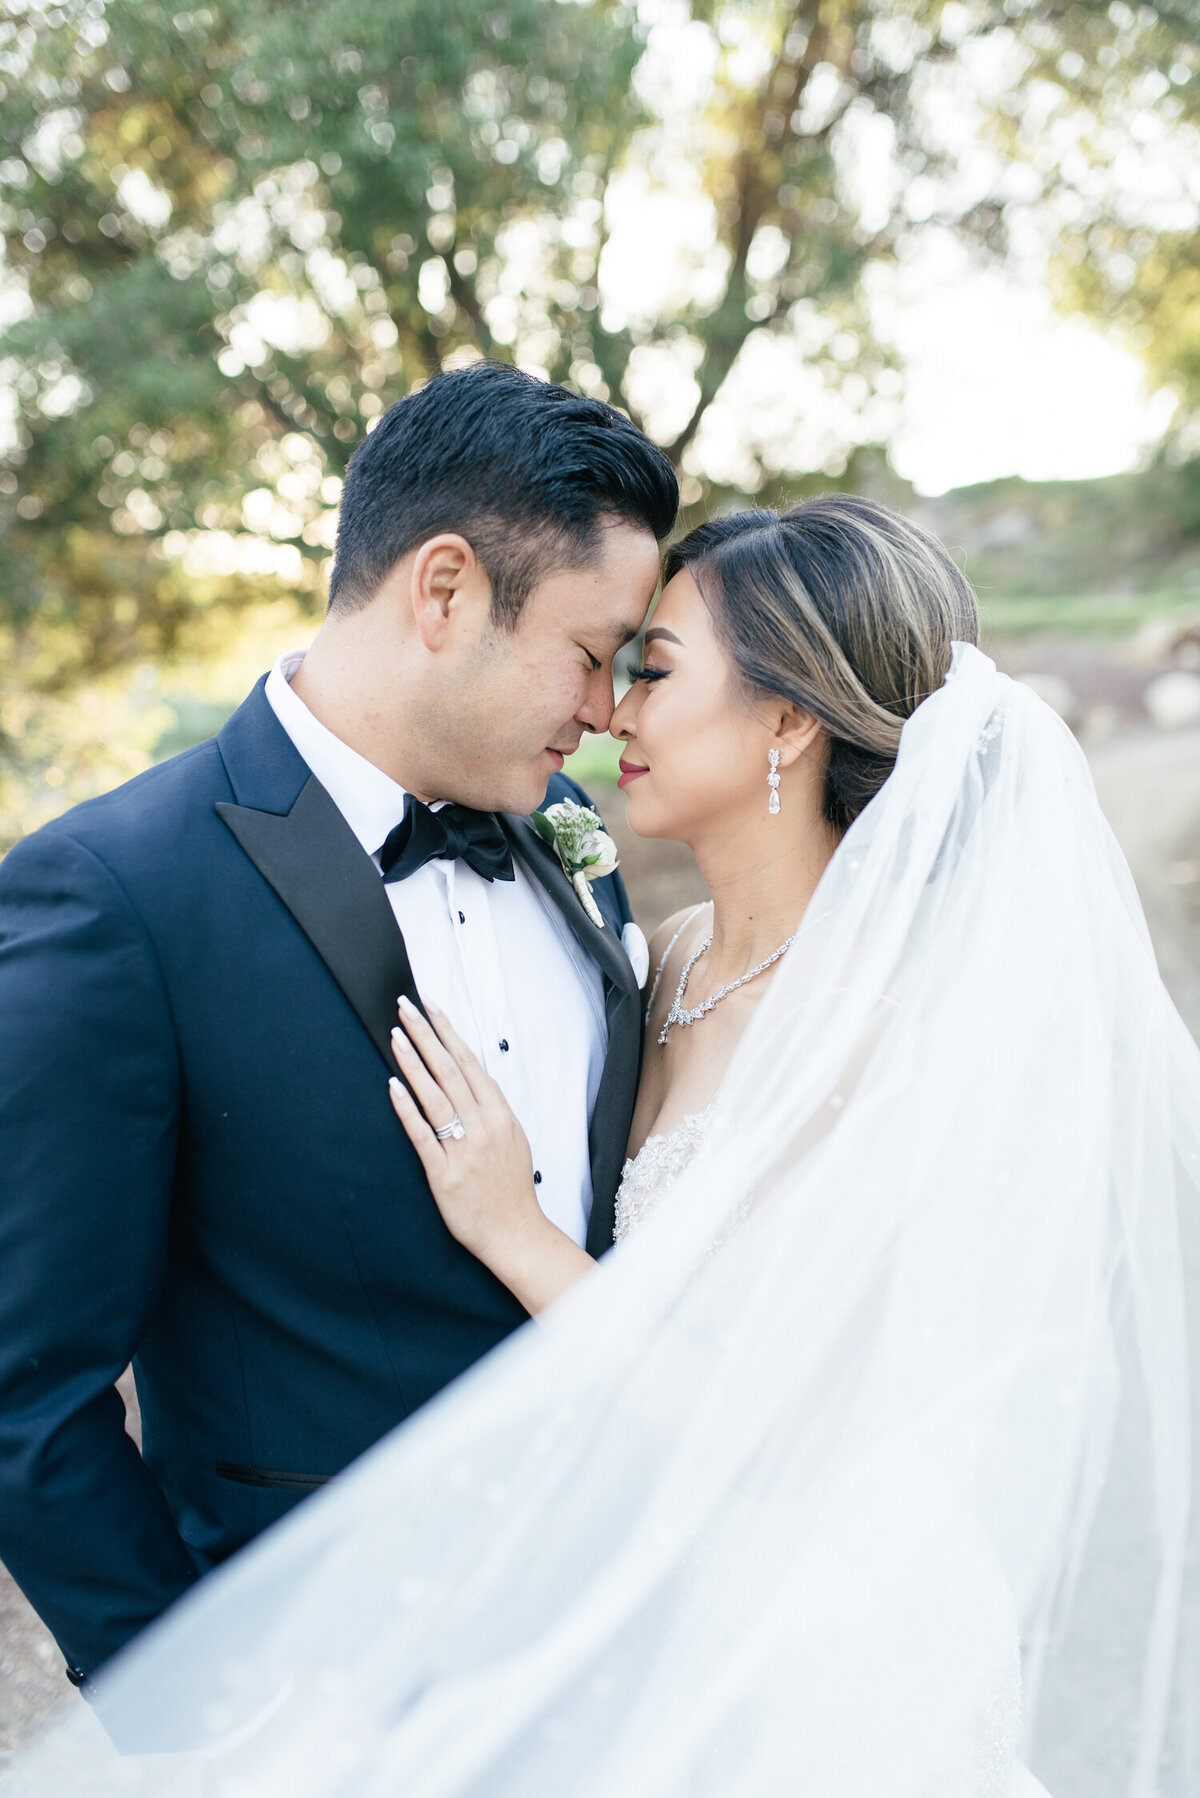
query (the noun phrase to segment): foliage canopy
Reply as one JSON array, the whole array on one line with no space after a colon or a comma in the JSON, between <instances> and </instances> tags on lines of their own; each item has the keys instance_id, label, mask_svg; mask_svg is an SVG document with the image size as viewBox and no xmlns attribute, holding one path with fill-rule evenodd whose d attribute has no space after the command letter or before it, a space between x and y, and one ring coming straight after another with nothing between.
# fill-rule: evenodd
<instances>
[{"instance_id":1,"label":"foliage canopy","mask_svg":"<svg viewBox=\"0 0 1200 1798\"><path fill-rule=\"evenodd\" d=\"M657 49L653 18L615 0L296 0L210 0L183 12L158 0L12 0L0 13L0 212L8 279L0 289L0 375L14 407L11 440L0 458L0 755L19 733L31 694L65 695L112 670L201 650L223 617L280 586L317 604L345 459L382 408L442 364L480 355L511 358L625 407L670 448L693 506L712 490L700 434L751 355L785 350L842 399L850 440L881 440L898 378L872 329L871 282L935 227L1005 255L1015 218L1051 220L1064 294L1129 320L1162 377L1200 394L1196 221L1171 231L1129 219L1098 176L1150 108L1166 121L1196 119L1200 90L1192 5L1059 4L1050 0L680 0L674 38L696 53L682 73ZM647 258L644 281L611 278L623 206L636 194L695 210L700 225L668 282ZM750 422L750 477L802 474L804 452L759 441Z\"/></svg>"}]
</instances>

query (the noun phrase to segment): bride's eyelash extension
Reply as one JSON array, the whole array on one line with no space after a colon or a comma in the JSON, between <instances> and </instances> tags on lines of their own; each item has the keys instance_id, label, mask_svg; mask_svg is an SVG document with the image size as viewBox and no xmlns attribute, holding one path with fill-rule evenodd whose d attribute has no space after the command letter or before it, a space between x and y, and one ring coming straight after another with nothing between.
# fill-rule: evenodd
<instances>
[{"instance_id":1,"label":"bride's eyelash extension","mask_svg":"<svg viewBox=\"0 0 1200 1798\"><path fill-rule=\"evenodd\" d=\"M642 666L634 670L631 677L633 681L643 681L649 684L666 677L668 671Z\"/></svg>"}]
</instances>

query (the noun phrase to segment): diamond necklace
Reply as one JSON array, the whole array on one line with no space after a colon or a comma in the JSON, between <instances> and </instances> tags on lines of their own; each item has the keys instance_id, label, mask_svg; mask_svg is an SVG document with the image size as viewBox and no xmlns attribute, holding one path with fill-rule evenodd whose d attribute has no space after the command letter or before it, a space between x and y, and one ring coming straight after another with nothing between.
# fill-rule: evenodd
<instances>
[{"instance_id":1,"label":"diamond necklace","mask_svg":"<svg viewBox=\"0 0 1200 1798\"><path fill-rule=\"evenodd\" d=\"M724 998L765 971L782 956L795 940L795 932L769 956L749 972L722 987L694 1009L684 1009L682 1003L689 978L695 964L712 946L712 934L708 935L688 960L683 968L675 996L657 1040L660 1046L666 1044L670 1027L674 1024L686 1026L693 1024L709 1012Z\"/></svg>"}]
</instances>

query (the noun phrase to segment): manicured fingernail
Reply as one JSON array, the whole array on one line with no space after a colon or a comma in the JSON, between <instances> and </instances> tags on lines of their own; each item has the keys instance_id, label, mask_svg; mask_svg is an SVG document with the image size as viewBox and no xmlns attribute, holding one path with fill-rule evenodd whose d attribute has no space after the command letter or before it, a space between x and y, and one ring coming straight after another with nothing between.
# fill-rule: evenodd
<instances>
[{"instance_id":1,"label":"manicured fingernail","mask_svg":"<svg viewBox=\"0 0 1200 1798\"><path fill-rule=\"evenodd\" d=\"M420 1017L419 1009L405 996L401 996L398 1003L401 1012L414 1017Z\"/></svg>"},{"instance_id":2,"label":"manicured fingernail","mask_svg":"<svg viewBox=\"0 0 1200 1798\"><path fill-rule=\"evenodd\" d=\"M403 1090L401 1082L398 1078L393 1076L389 1078L388 1084L389 1090L393 1096L400 1094Z\"/></svg>"},{"instance_id":3,"label":"manicured fingernail","mask_svg":"<svg viewBox=\"0 0 1200 1798\"><path fill-rule=\"evenodd\" d=\"M394 1047L399 1053L411 1052L411 1044L402 1030L398 1026L391 1029L391 1040Z\"/></svg>"}]
</instances>

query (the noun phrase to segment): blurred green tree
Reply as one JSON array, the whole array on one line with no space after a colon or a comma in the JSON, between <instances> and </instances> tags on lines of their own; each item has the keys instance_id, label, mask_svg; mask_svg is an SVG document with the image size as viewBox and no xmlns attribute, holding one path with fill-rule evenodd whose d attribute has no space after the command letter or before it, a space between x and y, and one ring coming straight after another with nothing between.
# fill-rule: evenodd
<instances>
[{"instance_id":1,"label":"blurred green tree","mask_svg":"<svg viewBox=\"0 0 1200 1798\"><path fill-rule=\"evenodd\" d=\"M629 82L640 49L628 20L610 5L383 5L341 0L291 7L218 1L189 13L150 0L8 11L0 30L3 224L8 267L29 303L0 341L1 366L17 402L16 438L2 476L3 620L18 631L24 679L57 688L139 657L169 655L205 606L249 601L276 567L293 585L313 587L345 458L383 405L468 342L497 353L483 308L504 277L496 239L517 220L566 221L602 184L602 169L623 151L635 113ZM189 574L180 557L190 534L248 531L290 550L250 573Z\"/></svg>"},{"instance_id":2,"label":"blurred green tree","mask_svg":"<svg viewBox=\"0 0 1200 1798\"><path fill-rule=\"evenodd\" d=\"M181 12L157 0L10 0L0 11L0 219L6 259L0 291L0 391L12 399L12 439L0 458L0 753L17 754L30 694L59 695L138 662L204 652L236 609L279 587L317 604L346 457L383 407L440 366L479 355L509 357L612 400L646 422L686 472L685 497L696 505L706 492L696 438L739 361L757 346L785 339L858 416L861 442L885 435L876 403L898 380L871 328L870 281L923 231L942 225L1001 255L1011 215L1062 194L1065 174L1038 137L1039 98L1052 88L1077 115L1123 132L1155 83L1193 92L1196 64L1181 8L996 0L702 0L659 15L696 51L694 78L656 51L650 20L618 0L337 0L213 0ZM673 200L689 182L703 225L671 288L647 262L644 300L610 294L614 223L632 189ZM1136 265L1150 286L1193 281L1155 273L1172 244L1162 235ZM773 471L751 445L753 477Z\"/></svg>"},{"instance_id":3,"label":"blurred green tree","mask_svg":"<svg viewBox=\"0 0 1200 1798\"><path fill-rule=\"evenodd\" d=\"M1004 154L1027 173L1024 208L1041 213L1041 227L1050 244L1053 285L1064 309L1081 311L1121 331L1146 364L1151 380L1173 389L1179 401L1173 445L1194 458L1199 447L1194 430L1200 411L1200 6L1196 0L1075 0L1075 4L1049 9L1041 29L1023 34L1024 75L995 111L993 127Z\"/></svg>"}]
</instances>

